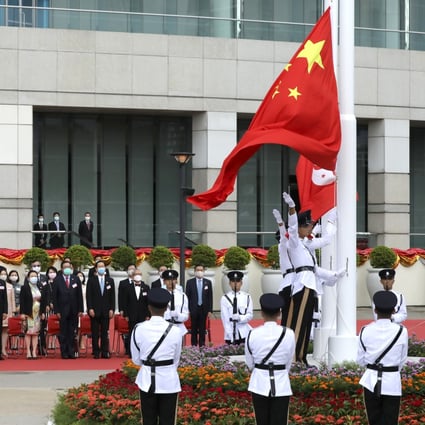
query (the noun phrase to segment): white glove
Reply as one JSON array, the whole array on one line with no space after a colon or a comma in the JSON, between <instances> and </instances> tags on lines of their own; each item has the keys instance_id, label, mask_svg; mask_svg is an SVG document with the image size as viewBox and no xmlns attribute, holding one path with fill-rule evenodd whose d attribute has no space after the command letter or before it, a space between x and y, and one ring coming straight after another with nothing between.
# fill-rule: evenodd
<instances>
[{"instance_id":1,"label":"white glove","mask_svg":"<svg viewBox=\"0 0 425 425\"><path fill-rule=\"evenodd\" d=\"M342 269L338 269L340 270L336 271L336 276L338 279L342 277L346 274L346 269L344 268Z\"/></svg>"},{"instance_id":2,"label":"white glove","mask_svg":"<svg viewBox=\"0 0 425 425\"><path fill-rule=\"evenodd\" d=\"M177 312L179 311L174 310L173 309L170 313L171 318L175 318L174 319L178 318L179 313Z\"/></svg>"},{"instance_id":3,"label":"white glove","mask_svg":"<svg viewBox=\"0 0 425 425\"><path fill-rule=\"evenodd\" d=\"M321 234L322 232L322 231L320 223L317 223L314 227L312 231L313 236L314 235Z\"/></svg>"},{"instance_id":4,"label":"white glove","mask_svg":"<svg viewBox=\"0 0 425 425\"><path fill-rule=\"evenodd\" d=\"M235 313L237 314L232 314L231 319L232 321L237 322L241 319L240 318L239 314Z\"/></svg>"},{"instance_id":5,"label":"white glove","mask_svg":"<svg viewBox=\"0 0 425 425\"><path fill-rule=\"evenodd\" d=\"M284 194L282 194L284 202L290 207L288 208L295 208L295 203L289 194L285 192L282 193Z\"/></svg>"},{"instance_id":6,"label":"white glove","mask_svg":"<svg viewBox=\"0 0 425 425\"><path fill-rule=\"evenodd\" d=\"M283 222L280 212L276 209L273 209L273 216L275 217L276 221L278 224L282 224Z\"/></svg>"},{"instance_id":7,"label":"white glove","mask_svg":"<svg viewBox=\"0 0 425 425\"><path fill-rule=\"evenodd\" d=\"M337 213L336 208L332 208L327 214L328 223L329 222L334 224L335 222L336 224L337 217Z\"/></svg>"}]
</instances>

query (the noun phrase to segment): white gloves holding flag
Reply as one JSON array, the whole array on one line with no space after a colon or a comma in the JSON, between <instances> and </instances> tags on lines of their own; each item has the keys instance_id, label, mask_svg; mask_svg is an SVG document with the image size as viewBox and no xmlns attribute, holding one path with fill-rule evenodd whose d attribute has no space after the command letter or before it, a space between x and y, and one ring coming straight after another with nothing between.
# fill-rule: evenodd
<instances>
[{"instance_id":1,"label":"white gloves holding flag","mask_svg":"<svg viewBox=\"0 0 425 425\"><path fill-rule=\"evenodd\" d=\"M282 196L284 201L289 207L290 208L295 208L295 203L289 194L285 192L283 192Z\"/></svg>"},{"instance_id":2,"label":"white gloves holding flag","mask_svg":"<svg viewBox=\"0 0 425 425\"><path fill-rule=\"evenodd\" d=\"M315 236L319 234L321 234L322 231L320 223L316 223L313 229L312 230L312 234Z\"/></svg>"},{"instance_id":3,"label":"white gloves holding flag","mask_svg":"<svg viewBox=\"0 0 425 425\"><path fill-rule=\"evenodd\" d=\"M336 275L337 279L342 278L346 273L346 269L344 268L342 269L338 269L340 270L336 271Z\"/></svg>"},{"instance_id":4,"label":"white gloves holding flag","mask_svg":"<svg viewBox=\"0 0 425 425\"><path fill-rule=\"evenodd\" d=\"M235 322L239 322L240 321L240 317L239 314L235 313L237 314L232 314L231 319L231 321Z\"/></svg>"},{"instance_id":5,"label":"white gloves holding flag","mask_svg":"<svg viewBox=\"0 0 425 425\"><path fill-rule=\"evenodd\" d=\"M273 209L273 216L275 217L277 224L281 225L282 223L283 225L283 221L280 213L277 209Z\"/></svg>"},{"instance_id":6,"label":"white gloves holding flag","mask_svg":"<svg viewBox=\"0 0 425 425\"><path fill-rule=\"evenodd\" d=\"M170 313L171 318L175 318L174 319L178 318L179 314L178 311L174 310L171 310Z\"/></svg>"}]
</instances>

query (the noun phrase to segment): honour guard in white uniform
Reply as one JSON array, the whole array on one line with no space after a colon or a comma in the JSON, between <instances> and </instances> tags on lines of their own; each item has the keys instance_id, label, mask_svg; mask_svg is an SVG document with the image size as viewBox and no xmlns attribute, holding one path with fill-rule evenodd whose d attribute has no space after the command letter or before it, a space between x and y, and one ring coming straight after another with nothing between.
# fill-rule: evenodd
<instances>
[{"instance_id":1,"label":"honour guard in white uniform","mask_svg":"<svg viewBox=\"0 0 425 425\"><path fill-rule=\"evenodd\" d=\"M252 329L248 322L253 319L253 305L251 297L248 293L241 291L243 277L243 273L239 271L232 271L227 274L231 290L221 297L221 318L224 330L224 339L227 344L240 344L245 342L245 339L251 329Z\"/></svg>"},{"instance_id":2,"label":"honour guard in white uniform","mask_svg":"<svg viewBox=\"0 0 425 425\"><path fill-rule=\"evenodd\" d=\"M398 293L392 289L394 284L396 271L393 269L384 269L379 272L380 280L384 291L390 291L396 295L397 299L397 303L394 309L394 312L391 317L391 320L396 323L401 323L407 319L407 312L406 301L403 294ZM377 316L374 311L375 307L372 303L372 307L374 316L374 320L377 320Z\"/></svg>"},{"instance_id":3,"label":"honour guard in white uniform","mask_svg":"<svg viewBox=\"0 0 425 425\"><path fill-rule=\"evenodd\" d=\"M252 371L248 389L252 394L252 398L257 425L288 424L288 410L290 397L292 393L289 377L289 372L295 352L295 335L291 329L278 325L277 321L280 320L280 315L283 302L282 298L276 294L263 294L260 298L261 313L265 323L251 331L248 335L245 344L245 357L248 368Z\"/></svg>"},{"instance_id":4,"label":"honour guard in white uniform","mask_svg":"<svg viewBox=\"0 0 425 425\"><path fill-rule=\"evenodd\" d=\"M360 382L364 392L364 399L369 425L398 425L400 405L402 391L400 371L407 358L408 348L408 333L404 326L390 321L398 299L392 291L379 291L374 294L373 299L377 320L362 328L360 333L357 359L357 363L366 368Z\"/></svg>"},{"instance_id":5,"label":"honour guard in white uniform","mask_svg":"<svg viewBox=\"0 0 425 425\"><path fill-rule=\"evenodd\" d=\"M178 272L175 270L165 270L162 274L162 278L167 290L170 292L171 298L164 316L165 319L179 328L183 337L187 333L187 329L184 323L189 319L189 313L188 298L184 292L176 287L176 283L178 276Z\"/></svg>"},{"instance_id":6,"label":"honour guard in white uniform","mask_svg":"<svg viewBox=\"0 0 425 425\"><path fill-rule=\"evenodd\" d=\"M148 303L151 314L151 319L137 324L134 329L130 341L132 361L137 365L142 366L139 370L135 381L140 391L142 421L144 425L175 425L176 419L178 392L182 391L177 370L181 352L182 339L180 330L172 324L166 321L163 316L171 297L170 293L162 288L152 288L148 294Z\"/></svg>"}]
</instances>

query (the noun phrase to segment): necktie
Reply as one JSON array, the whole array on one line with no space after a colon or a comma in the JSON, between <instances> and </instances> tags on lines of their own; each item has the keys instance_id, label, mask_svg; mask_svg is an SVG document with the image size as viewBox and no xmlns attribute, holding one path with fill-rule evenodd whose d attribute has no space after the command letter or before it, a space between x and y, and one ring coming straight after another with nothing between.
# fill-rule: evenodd
<instances>
[{"instance_id":1,"label":"necktie","mask_svg":"<svg viewBox=\"0 0 425 425\"><path fill-rule=\"evenodd\" d=\"M68 276L65 278L66 282L66 287L69 288L69 277Z\"/></svg>"},{"instance_id":2,"label":"necktie","mask_svg":"<svg viewBox=\"0 0 425 425\"><path fill-rule=\"evenodd\" d=\"M100 285L101 293L103 296L104 290L104 281L103 277L100 277Z\"/></svg>"},{"instance_id":3,"label":"necktie","mask_svg":"<svg viewBox=\"0 0 425 425\"><path fill-rule=\"evenodd\" d=\"M201 279L197 279L197 286L198 302L198 306L201 306L202 304L202 281Z\"/></svg>"}]
</instances>

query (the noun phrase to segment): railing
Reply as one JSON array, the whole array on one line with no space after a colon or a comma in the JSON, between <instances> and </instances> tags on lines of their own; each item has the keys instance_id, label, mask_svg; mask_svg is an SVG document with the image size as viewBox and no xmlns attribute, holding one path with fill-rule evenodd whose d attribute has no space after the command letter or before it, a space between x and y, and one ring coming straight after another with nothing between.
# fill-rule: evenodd
<instances>
[{"instance_id":1,"label":"railing","mask_svg":"<svg viewBox=\"0 0 425 425\"><path fill-rule=\"evenodd\" d=\"M41 7L0 5L0 26L7 26L105 31L127 32L134 33L151 33L173 35L198 36L254 39L295 42L302 42L314 24L279 21L244 19L239 10L235 17L222 17L150 13L138 12L59 8L55 7ZM355 42L357 46L391 48L400 49L425 50L425 32L375 28L355 27Z\"/></svg>"}]
</instances>

